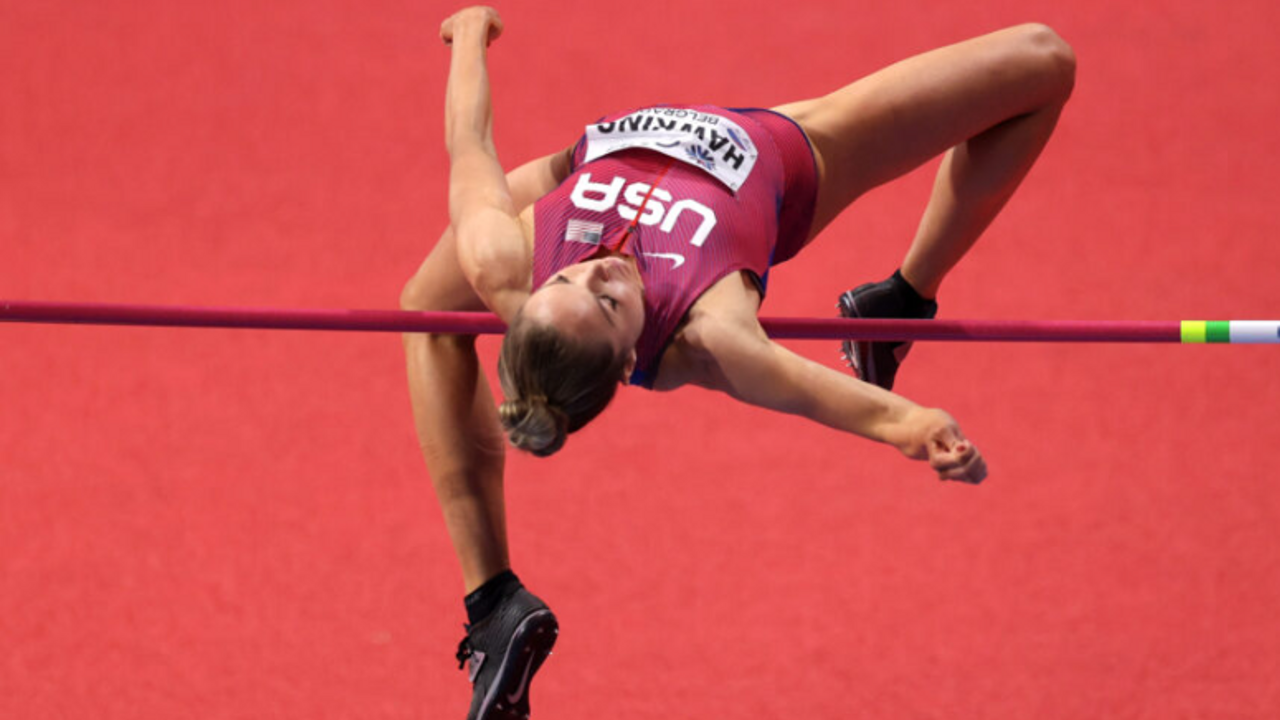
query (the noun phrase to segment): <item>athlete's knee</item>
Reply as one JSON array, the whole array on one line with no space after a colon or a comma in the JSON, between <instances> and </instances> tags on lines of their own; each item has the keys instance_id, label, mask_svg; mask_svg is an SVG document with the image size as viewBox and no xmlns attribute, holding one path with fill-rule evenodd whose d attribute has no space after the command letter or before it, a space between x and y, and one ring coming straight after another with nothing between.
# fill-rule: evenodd
<instances>
[{"instance_id":1,"label":"athlete's knee","mask_svg":"<svg viewBox=\"0 0 1280 720\"><path fill-rule=\"evenodd\" d=\"M416 273L402 288L400 296L400 309L407 311L426 311L436 309L431 306L436 304L433 300L430 285L421 277L422 273Z\"/></svg>"},{"instance_id":2,"label":"athlete's knee","mask_svg":"<svg viewBox=\"0 0 1280 720\"><path fill-rule=\"evenodd\" d=\"M1029 23L1016 28L1020 55L1034 68L1040 89L1048 94L1051 101L1057 103L1065 102L1073 90L1076 70L1076 58L1073 48L1055 31L1047 25L1039 23Z\"/></svg>"},{"instance_id":3,"label":"athlete's knee","mask_svg":"<svg viewBox=\"0 0 1280 720\"><path fill-rule=\"evenodd\" d=\"M439 372L441 367L452 367L458 364L460 358L474 358L476 336L450 333L416 332L402 333L402 341L412 363L418 363L432 372ZM412 312L464 312L477 310L475 304L467 302L465 294L470 292L469 287L461 287L456 283L445 283L446 287L433 281L427 270L421 268L402 288L400 299L400 310Z\"/></svg>"},{"instance_id":4,"label":"athlete's knee","mask_svg":"<svg viewBox=\"0 0 1280 720\"><path fill-rule=\"evenodd\" d=\"M430 311L449 312L475 310L474 294L469 285L459 277L441 275L438 271L433 272L425 264L402 287L400 297L400 309L408 311Z\"/></svg>"},{"instance_id":5,"label":"athlete's knee","mask_svg":"<svg viewBox=\"0 0 1280 720\"><path fill-rule=\"evenodd\" d=\"M437 288L424 277L425 273L420 270L403 286L400 297L400 310L413 312L446 311L451 309L445 299L439 296ZM407 349L424 347L419 343L426 343L426 348L435 349L441 339L452 337L426 333L406 333L401 336ZM429 360L431 353L424 357Z\"/></svg>"}]
</instances>

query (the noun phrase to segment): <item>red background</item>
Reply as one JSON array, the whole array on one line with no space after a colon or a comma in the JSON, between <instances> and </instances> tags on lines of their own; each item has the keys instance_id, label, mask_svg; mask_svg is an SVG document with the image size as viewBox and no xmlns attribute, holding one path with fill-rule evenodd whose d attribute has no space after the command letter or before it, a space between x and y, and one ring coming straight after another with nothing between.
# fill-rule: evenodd
<instances>
[{"instance_id":1,"label":"red background","mask_svg":"<svg viewBox=\"0 0 1280 720\"><path fill-rule=\"evenodd\" d=\"M1280 492L1275 485L1280 360L1274 347L936 345L918 347L899 384L904 395L952 411L990 459L991 478L979 488L939 483L891 450L694 390L660 396L632 390L553 460L511 459L508 482L515 568L560 614L562 641L535 684L535 718L1082 718L1271 718L1280 714ZM397 337L356 334L0 326L0 718L463 718L470 690L451 656L462 629L461 582L414 440ZM400 289L446 223L442 101L448 57L435 32L453 6L435 2L0 0L0 298L295 307L395 307ZM943 290L944 317L1047 319L1240 319L1280 317L1277 133L1280 76L1275 3L925 2L892 3L505 4L506 34L491 51L500 156L511 165L568 144L591 118L618 108L668 100L766 106L823 93L899 58L1019 21L1049 22L1077 49L1078 89L1049 148L1014 201ZM863 199L801 258L775 272L765 314L829 316L837 293L890 272L904 253L931 183L929 168ZM834 366L834 342L792 345Z\"/></svg>"}]
</instances>

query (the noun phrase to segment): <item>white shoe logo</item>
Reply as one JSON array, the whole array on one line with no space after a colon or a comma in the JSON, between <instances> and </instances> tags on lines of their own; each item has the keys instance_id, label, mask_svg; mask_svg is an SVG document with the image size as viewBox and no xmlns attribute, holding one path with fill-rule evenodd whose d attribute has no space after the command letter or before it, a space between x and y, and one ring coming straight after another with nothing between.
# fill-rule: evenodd
<instances>
[{"instance_id":1,"label":"white shoe logo","mask_svg":"<svg viewBox=\"0 0 1280 720\"><path fill-rule=\"evenodd\" d=\"M469 660L470 665L469 672L469 681L474 685L477 678L487 656L481 651L473 650Z\"/></svg>"},{"instance_id":2,"label":"white shoe logo","mask_svg":"<svg viewBox=\"0 0 1280 720\"><path fill-rule=\"evenodd\" d=\"M670 260L674 262L673 270L682 266L685 262L685 257L677 253L657 253L643 252L643 256Z\"/></svg>"},{"instance_id":3,"label":"white shoe logo","mask_svg":"<svg viewBox=\"0 0 1280 720\"><path fill-rule=\"evenodd\" d=\"M519 702L525 693L530 677L534 656L531 652L523 676L519 685L514 692L508 695L507 699L509 703L514 704Z\"/></svg>"}]
</instances>

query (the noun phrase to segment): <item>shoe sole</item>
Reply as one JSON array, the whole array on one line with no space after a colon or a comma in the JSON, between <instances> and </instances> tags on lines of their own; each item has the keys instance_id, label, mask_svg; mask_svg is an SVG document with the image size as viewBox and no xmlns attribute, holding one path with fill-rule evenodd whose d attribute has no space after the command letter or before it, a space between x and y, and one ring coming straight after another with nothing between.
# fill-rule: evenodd
<instances>
[{"instance_id":1,"label":"shoe sole","mask_svg":"<svg viewBox=\"0 0 1280 720\"><path fill-rule=\"evenodd\" d=\"M871 384L877 384L874 362L869 349L869 343L846 340L842 342L843 355L858 378ZM842 317L855 319L862 318L862 314L858 311L856 297L857 292L870 285L865 284L842 294L837 304L838 309Z\"/></svg>"},{"instance_id":2,"label":"shoe sole","mask_svg":"<svg viewBox=\"0 0 1280 720\"><path fill-rule=\"evenodd\" d=\"M503 661L481 705L477 720L529 720L529 690L532 679L550 654L558 636L558 623L553 613L547 608L530 613L517 627L508 645Z\"/></svg>"}]
</instances>

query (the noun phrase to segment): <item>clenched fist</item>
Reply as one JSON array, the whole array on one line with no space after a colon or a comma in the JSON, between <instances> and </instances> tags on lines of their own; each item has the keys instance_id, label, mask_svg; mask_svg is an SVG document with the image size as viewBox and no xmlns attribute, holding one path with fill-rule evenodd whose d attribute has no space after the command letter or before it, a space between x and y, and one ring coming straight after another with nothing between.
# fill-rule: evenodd
<instances>
[{"instance_id":1,"label":"clenched fist","mask_svg":"<svg viewBox=\"0 0 1280 720\"><path fill-rule=\"evenodd\" d=\"M501 34L504 27L501 18L495 9L487 6L472 6L456 12L443 22L440 29L440 36L446 45L451 45L455 36L461 37L465 33L474 31L484 37L486 46L498 38Z\"/></svg>"},{"instance_id":2,"label":"clenched fist","mask_svg":"<svg viewBox=\"0 0 1280 720\"><path fill-rule=\"evenodd\" d=\"M913 411L904 422L906 429L906 442L898 447L908 457L918 460L927 460L941 480L954 480L974 484L980 483L987 475L986 464L981 454L973 443L966 439L955 420L947 413L939 409L918 408Z\"/></svg>"}]
</instances>

